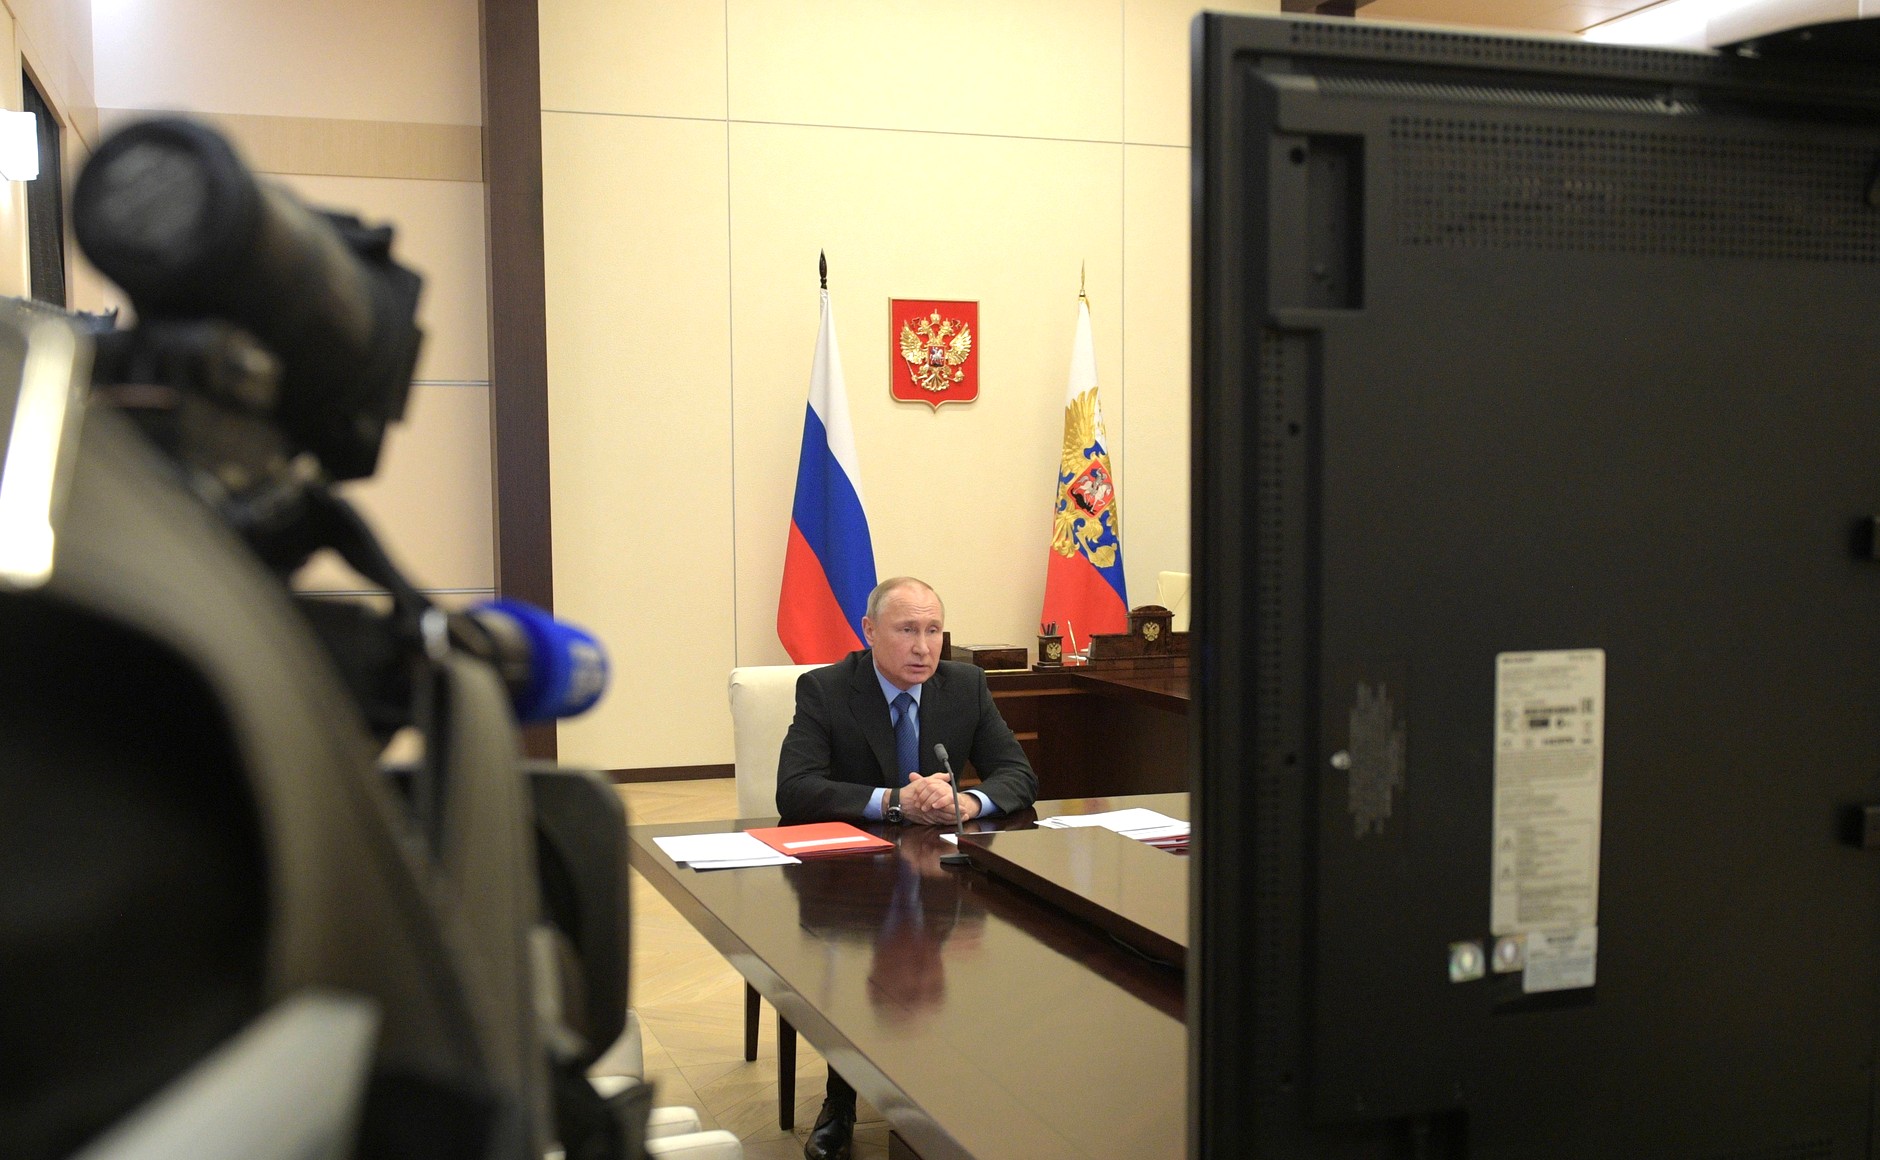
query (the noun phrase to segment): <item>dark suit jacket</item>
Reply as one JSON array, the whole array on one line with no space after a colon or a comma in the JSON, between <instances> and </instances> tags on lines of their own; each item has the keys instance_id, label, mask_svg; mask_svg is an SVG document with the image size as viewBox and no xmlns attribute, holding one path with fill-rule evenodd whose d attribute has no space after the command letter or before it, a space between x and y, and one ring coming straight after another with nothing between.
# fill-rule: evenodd
<instances>
[{"instance_id":1,"label":"dark suit jacket","mask_svg":"<svg viewBox=\"0 0 1880 1160\"><path fill-rule=\"evenodd\" d=\"M797 682L795 716L781 750L776 806L786 821L860 820L876 787L905 786L907 771L896 770L894 739L888 704L877 678L870 650L861 650L834 664L803 674ZM982 780L979 787L1004 813L1029 807L1036 797L1036 778L1019 744L995 707L983 670L969 664L941 660L934 675L923 684L919 714L921 774L940 772L934 744L944 743L956 776L969 760Z\"/></svg>"}]
</instances>

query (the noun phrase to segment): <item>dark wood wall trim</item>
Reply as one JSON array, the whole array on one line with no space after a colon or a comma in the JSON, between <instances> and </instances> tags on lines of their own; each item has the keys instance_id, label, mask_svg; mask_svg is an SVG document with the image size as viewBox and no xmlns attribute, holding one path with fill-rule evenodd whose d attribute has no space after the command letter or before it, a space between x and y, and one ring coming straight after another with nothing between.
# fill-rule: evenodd
<instances>
[{"instance_id":1,"label":"dark wood wall trim","mask_svg":"<svg viewBox=\"0 0 1880 1160\"><path fill-rule=\"evenodd\" d=\"M485 186L490 358L495 581L498 594L553 609L553 589L546 358L545 277L541 152L538 7L535 0L480 0L483 118L483 175ZM556 736L553 725L526 729L525 745L531 757L555 758Z\"/></svg>"},{"instance_id":2,"label":"dark wood wall trim","mask_svg":"<svg viewBox=\"0 0 1880 1160\"><path fill-rule=\"evenodd\" d=\"M733 778L734 774L734 764L658 767L610 770L606 772L616 784Z\"/></svg>"}]
</instances>

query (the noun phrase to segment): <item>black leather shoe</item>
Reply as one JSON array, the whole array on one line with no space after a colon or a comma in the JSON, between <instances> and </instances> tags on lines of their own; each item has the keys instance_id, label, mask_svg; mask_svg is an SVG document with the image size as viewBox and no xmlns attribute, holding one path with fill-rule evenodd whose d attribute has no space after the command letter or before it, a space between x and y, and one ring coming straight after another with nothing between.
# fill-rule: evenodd
<instances>
[{"instance_id":1,"label":"black leather shoe","mask_svg":"<svg viewBox=\"0 0 1880 1160\"><path fill-rule=\"evenodd\" d=\"M851 1160L852 1138L856 1115L854 1105L839 1105L837 1101L825 1099L814 1126L804 1143L806 1160Z\"/></svg>"}]
</instances>

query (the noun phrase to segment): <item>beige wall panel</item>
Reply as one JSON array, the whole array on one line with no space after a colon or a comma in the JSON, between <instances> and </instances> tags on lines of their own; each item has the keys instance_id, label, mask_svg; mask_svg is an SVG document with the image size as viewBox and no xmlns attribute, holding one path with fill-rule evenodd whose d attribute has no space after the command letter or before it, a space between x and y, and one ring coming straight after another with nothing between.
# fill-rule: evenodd
<instances>
[{"instance_id":1,"label":"beige wall panel","mask_svg":"<svg viewBox=\"0 0 1880 1160\"><path fill-rule=\"evenodd\" d=\"M1121 16L1116 6L1045 0L963 0L937 8L868 0L730 0L728 11L730 116L742 120L1117 141L1121 126ZM930 143L890 159L903 183L945 183L959 166Z\"/></svg>"},{"instance_id":2,"label":"beige wall panel","mask_svg":"<svg viewBox=\"0 0 1880 1160\"><path fill-rule=\"evenodd\" d=\"M466 124L482 123L478 0L325 0L319 3L228 3L224 0L98 0L93 14L97 105L108 108L163 108L298 117Z\"/></svg>"},{"instance_id":3,"label":"beige wall panel","mask_svg":"<svg viewBox=\"0 0 1880 1160\"><path fill-rule=\"evenodd\" d=\"M15 16L18 51L32 70L42 92L63 117L70 129L86 142L96 141L91 0L9 0L7 6Z\"/></svg>"},{"instance_id":4,"label":"beige wall panel","mask_svg":"<svg viewBox=\"0 0 1880 1160\"><path fill-rule=\"evenodd\" d=\"M379 471L370 479L344 485L341 492L357 504L407 576L421 588L493 589L494 579L490 459L489 390L483 386L420 386L413 386L403 423L393 425L381 455ZM297 586L308 591L354 590L361 585L336 559L317 560L297 580Z\"/></svg>"},{"instance_id":5,"label":"beige wall panel","mask_svg":"<svg viewBox=\"0 0 1880 1160\"><path fill-rule=\"evenodd\" d=\"M1125 148L1124 378L1128 388L1128 477L1123 481L1125 506L1125 570L1132 606L1153 602L1158 571L1189 571L1190 365L1189 336L1189 150L1154 146L1129 146Z\"/></svg>"},{"instance_id":6,"label":"beige wall panel","mask_svg":"<svg viewBox=\"0 0 1880 1160\"><path fill-rule=\"evenodd\" d=\"M24 183L0 182L0 295L25 296L31 292L26 213L26 187ZM22 90L17 70L8 70L7 75L0 75L0 105L13 110L21 109ZM18 52L15 21L4 18L4 12L0 12L0 60L16 60Z\"/></svg>"},{"instance_id":7,"label":"beige wall panel","mask_svg":"<svg viewBox=\"0 0 1880 1160\"><path fill-rule=\"evenodd\" d=\"M104 312L123 304L122 293L86 260L72 233L72 224L68 213L66 222L67 236L67 280L68 302L72 309L94 312ZM66 182L74 182L92 152L80 139L69 135L64 142L64 158Z\"/></svg>"},{"instance_id":8,"label":"beige wall panel","mask_svg":"<svg viewBox=\"0 0 1880 1160\"><path fill-rule=\"evenodd\" d=\"M194 111L185 114L206 121L230 139L243 160L255 170L272 173L450 181L482 183L482 126L268 116ZM100 124L105 133L164 113L155 109L99 109Z\"/></svg>"},{"instance_id":9,"label":"beige wall panel","mask_svg":"<svg viewBox=\"0 0 1880 1160\"><path fill-rule=\"evenodd\" d=\"M541 98L543 109L723 119L726 115L725 66L725 5L723 0L542 0L539 9L541 56Z\"/></svg>"},{"instance_id":10,"label":"beige wall panel","mask_svg":"<svg viewBox=\"0 0 1880 1160\"><path fill-rule=\"evenodd\" d=\"M68 295L74 308L93 312L107 312L114 309L120 312L119 325L128 326L134 319L128 299L118 287L86 260L72 233L72 224L67 215ZM74 181L88 159L91 151L80 146L75 148L67 142L68 181Z\"/></svg>"},{"instance_id":11,"label":"beige wall panel","mask_svg":"<svg viewBox=\"0 0 1880 1160\"><path fill-rule=\"evenodd\" d=\"M718 123L549 113L543 116L550 427L556 613L592 628L608 645L614 659L614 689L592 714L561 727L561 758L575 764L623 768L725 763L733 760L725 684L733 659L731 428L725 125Z\"/></svg>"},{"instance_id":12,"label":"beige wall panel","mask_svg":"<svg viewBox=\"0 0 1880 1160\"><path fill-rule=\"evenodd\" d=\"M316 595L342 593L349 594L371 590L375 586L357 575L331 550L323 550L315 555L292 579L293 588L303 593ZM375 524L375 531L380 531L387 543L392 538ZM414 582L422 582L414 576Z\"/></svg>"},{"instance_id":13,"label":"beige wall panel","mask_svg":"<svg viewBox=\"0 0 1880 1160\"><path fill-rule=\"evenodd\" d=\"M825 248L878 572L918 574L936 585L947 602L950 627L960 641L1024 643L1036 637L1080 264L1088 261L1090 294L1097 302L1120 302L1121 148L1113 145L733 124L731 193L736 420L738 664L784 663L775 617L818 314L816 253ZM979 400L940 408L893 402L888 395L890 297L978 300L981 327ZM1114 305L1096 321L1096 340L1106 408L1120 409L1121 326ZM937 155L948 157L951 181L908 181L909 159Z\"/></svg>"},{"instance_id":14,"label":"beige wall panel","mask_svg":"<svg viewBox=\"0 0 1880 1160\"><path fill-rule=\"evenodd\" d=\"M426 336L403 422L393 427L375 477L348 487L399 562L422 588L492 589L494 584L489 417L487 315L483 250L483 191L482 184L270 174L310 204L357 214L367 222L391 224L396 230L395 253L425 278L418 316ZM297 583L309 590L348 590L359 584L335 559L315 560Z\"/></svg>"},{"instance_id":15,"label":"beige wall panel","mask_svg":"<svg viewBox=\"0 0 1880 1160\"><path fill-rule=\"evenodd\" d=\"M418 316L425 337L415 378L421 381L485 382L489 379L488 324L484 189L481 183L270 175L312 204L354 213L371 224L391 224L395 230L394 253L425 278Z\"/></svg>"},{"instance_id":16,"label":"beige wall panel","mask_svg":"<svg viewBox=\"0 0 1880 1160\"><path fill-rule=\"evenodd\" d=\"M1204 6L1192 0L1123 0L1124 59L1124 131L1127 142L1188 146L1190 142L1190 23ZM1280 12L1280 0L1219 0L1204 7L1215 12Z\"/></svg>"},{"instance_id":17,"label":"beige wall panel","mask_svg":"<svg viewBox=\"0 0 1880 1160\"><path fill-rule=\"evenodd\" d=\"M122 296L108 280L84 259L76 244L68 239L68 299L72 309L93 312L104 312L122 304Z\"/></svg>"}]
</instances>

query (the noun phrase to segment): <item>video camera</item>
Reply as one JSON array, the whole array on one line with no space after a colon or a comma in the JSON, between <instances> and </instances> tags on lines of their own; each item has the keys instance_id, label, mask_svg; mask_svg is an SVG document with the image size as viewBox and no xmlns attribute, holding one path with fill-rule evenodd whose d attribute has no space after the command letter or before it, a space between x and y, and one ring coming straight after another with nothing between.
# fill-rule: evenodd
<instances>
[{"instance_id":1,"label":"video camera","mask_svg":"<svg viewBox=\"0 0 1880 1160\"><path fill-rule=\"evenodd\" d=\"M334 484L374 472L387 426L401 417L417 355L419 277L392 258L392 230L313 209L255 178L218 134L187 120L134 124L102 143L73 191L74 232L93 263L129 295L137 324L120 331L18 303L0 305L0 963L12 993L0 1025L0 1153L22 1159L156 1155L493 1158L638 1156L645 1088L603 1104L583 1074L626 1026L627 928L623 810L610 784L593 774L519 760L517 720L551 720L592 706L607 684L606 653L588 633L518 601L447 613L411 584ZM290 578L324 548L385 591L385 601L350 602L295 595ZM410 728L423 755L405 768L379 767L386 741Z\"/></svg>"}]
</instances>

